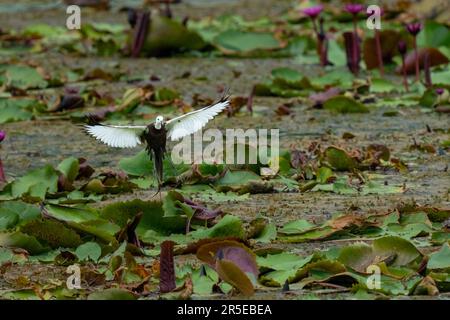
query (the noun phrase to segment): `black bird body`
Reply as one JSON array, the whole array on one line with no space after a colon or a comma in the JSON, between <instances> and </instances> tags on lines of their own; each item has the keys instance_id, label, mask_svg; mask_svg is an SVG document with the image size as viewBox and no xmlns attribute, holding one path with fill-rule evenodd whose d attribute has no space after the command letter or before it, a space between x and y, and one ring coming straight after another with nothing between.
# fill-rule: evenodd
<instances>
[{"instance_id":1,"label":"black bird body","mask_svg":"<svg viewBox=\"0 0 450 320\"><path fill-rule=\"evenodd\" d=\"M148 125L142 134L141 138L146 144L146 150L152 160L153 160L155 172L158 180L158 190L159 190L163 181L163 161L165 157L166 149L167 135L167 131L164 124L161 124L160 130L155 127L155 123L151 123L153 124Z\"/></svg>"}]
</instances>

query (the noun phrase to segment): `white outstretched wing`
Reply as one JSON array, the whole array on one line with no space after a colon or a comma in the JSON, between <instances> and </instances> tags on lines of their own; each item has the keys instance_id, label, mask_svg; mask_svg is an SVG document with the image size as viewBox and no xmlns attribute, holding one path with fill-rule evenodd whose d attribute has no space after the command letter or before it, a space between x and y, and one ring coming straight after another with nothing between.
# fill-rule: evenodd
<instances>
[{"instance_id":1,"label":"white outstretched wing","mask_svg":"<svg viewBox=\"0 0 450 320\"><path fill-rule=\"evenodd\" d=\"M135 147L141 143L140 136L146 128L145 126L117 126L97 124L95 125L84 125L86 131L95 138L112 147L125 148L130 148Z\"/></svg>"},{"instance_id":2,"label":"white outstretched wing","mask_svg":"<svg viewBox=\"0 0 450 320\"><path fill-rule=\"evenodd\" d=\"M201 129L212 119L218 114L224 110L229 104L229 99L224 99L219 102L213 105L205 107L201 109L197 110L191 112L167 121L165 126L168 131L168 136L173 141L177 140L193 133Z\"/></svg>"}]
</instances>

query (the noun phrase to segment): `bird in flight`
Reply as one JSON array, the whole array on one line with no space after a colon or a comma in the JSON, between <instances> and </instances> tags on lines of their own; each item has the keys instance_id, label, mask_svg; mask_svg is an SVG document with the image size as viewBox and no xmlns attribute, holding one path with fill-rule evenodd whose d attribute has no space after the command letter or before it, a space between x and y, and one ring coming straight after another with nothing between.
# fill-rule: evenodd
<instances>
[{"instance_id":1,"label":"bird in flight","mask_svg":"<svg viewBox=\"0 0 450 320\"><path fill-rule=\"evenodd\" d=\"M86 132L107 145L112 147L123 148L132 148L142 144L146 144L146 150L154 164L154 170L158 183L158 190L155 195L159 193L163 180L163 161L166 151L166 145L167 137L174 141L194 133L202 128L217 115L229 106L229 96L225 95L218 102L211 105L179 116L167 121L161 115L157 116L154 122L146 126L134 126L128 125L124 126L116 125L108 125L97 123L84 126Z\"/></svg>"}]
</instances>

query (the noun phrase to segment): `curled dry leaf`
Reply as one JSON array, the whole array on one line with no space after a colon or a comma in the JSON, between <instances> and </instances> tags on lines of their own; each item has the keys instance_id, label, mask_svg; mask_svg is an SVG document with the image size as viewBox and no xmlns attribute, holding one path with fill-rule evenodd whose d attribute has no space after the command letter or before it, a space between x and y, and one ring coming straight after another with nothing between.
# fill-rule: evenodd
<instances>
[{"instance_id":1,"label":"curled dry leaf","mask_svg":"<svg viewBox=\"0 0 450 320\"><path fill-rule=\"evenodd\" d=\"M254 289L253 285L251 281L242 271L237 265L230 261L223 259L221 260L217 260L215 267L217 272L222 280L232 285L236 288L243 294L247 296L250 296L254 294Z\"/></svg>"},{"instance_id":2,"label":"curled dry leaf","mask_svg":"<svg viewBox=\"0 0 450 320\"><path fill-rule=\"evenodd\" d=\"M258 276L259 272L254 253L247 247L241 243L235 241L226 240L222 241L218 241L201 246L197 251L197 257L204 262L208 264L216 270L222 280L232 285L245 295L251 295L254 293L254 289L250 275L256 279Z\"/></svg>"},{"instance_id":3,"label":"curled dry leaf","mask_svg":"<svg viewBox=\"0 0 450 320\"><path fill-rule=\"evenodd\" d=\"M254 254L248 247L241 243L234 240L220 240L214 239L216 240L210 240L213 242L208 242L198 247L196 255L197 255L197 258L206 263L212 267L214 266L217 253L219 249L226 247L238 247L248 251L249 254Z\"/></svg>"}]
</instances>

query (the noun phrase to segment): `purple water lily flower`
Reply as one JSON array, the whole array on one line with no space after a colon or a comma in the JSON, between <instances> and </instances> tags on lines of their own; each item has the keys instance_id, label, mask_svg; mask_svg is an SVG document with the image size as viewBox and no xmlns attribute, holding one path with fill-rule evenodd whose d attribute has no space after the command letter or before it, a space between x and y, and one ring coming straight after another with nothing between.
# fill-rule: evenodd
<instances>
[{"instance_id":1,"label":"purple water lily flower","mask_svg":"<svg viewBox=\"0 0 450 320\"><path fill-rule=\"evenodd\" d=\"M356 15L362 11L364 10L364 5L356 3L345 4L345 10L350 13L354 15Z\"/></svg>"},{"instance_id":2,"label":"purple water lily flower","mask_svg":"<svg viewBox=\"0 0 450 320\"><path fill-rule=\"evenodd\" d=\"M437 88L436 90L436 94L441 95L444 93L444 89L442 88Z\"/></svg>"},{"instance_id":3,"label":"purple water lily flower","mask_svg":"<svg viewBox=\"0 0 450 320\"><path fill-rule=\"evenodd\" d=\"M353 39L347 38L347 44L351 43L352 48L351 53L347 49L347 55L349 64L348 64L352 72L357 75L359 70L360 50L360 40L358 36L357 29L357 17L358 13L359 13L365 9L364 5L357 3L351 3L345 5L345 10L353 15L353 36L352 34Z\"/></svg>"},{"instance_id":4,"label":"purple water lily flower","mask_svg":"<svg viewBox=\"0 0 450 320\"><path fill-rule=\"evenodd\" d=\"M420 77L419 60L418 50L417 45L417 37L418 33L422 30L422 25L419 21L415 23L411 23L407 25L406 26L407 31L413 36L413 45L415 53L415 64L416 78L416 82L418 82Z\"/></svg>"},{"instance_id":5,"label":"purple water lily flower","mask_svg":"<svg viewBox=\"0 0 450 320\"><path fill-rule=\"evenodd\" d=\"M422 30L422 24L419 22L415 22L417 23L411 23L407 25L406 26L407 31L412 35L415 36Z\"/></svg>"},{"instance_id":6,"label":"purple water lily flower","mask_svg":"<svg viewBox=\"0 0 450 320\"><path fill-rule=\"evenodd\" d=\"M317 17L323 10L323 5L317 5L315 6L309 7L302 10L302 12L308 16L313 19Z\"/></svg>"},{"instance_id":7,"label":"purple water lily flower","mask_svg":"<svg viewBox=\"0 0 450 320\"><path fill-rule=\"evenodd\" d=\"M6 135L6 132L2 130L0 130L0 142L1 142L5 139Z\"/></svg>"},{"instance_id":8,"label":"purple water lily flower","mask_svg":"<svg viewBox=\"0 0 450 320\"><path fill-rule=\"evenodd\" d=\"M327 56L326 51L327 48L326 43L326 36L323 30L323 19L320 20L320 30L317 24L316 19L323 10L323 5L318 5L309 7L302 10L302 12L311 18L313 26L314 31L316 35L317 41L317 52L319 56L321 66L325 66L328 62L326 56Z\"/></svg>"}]
</instances>

